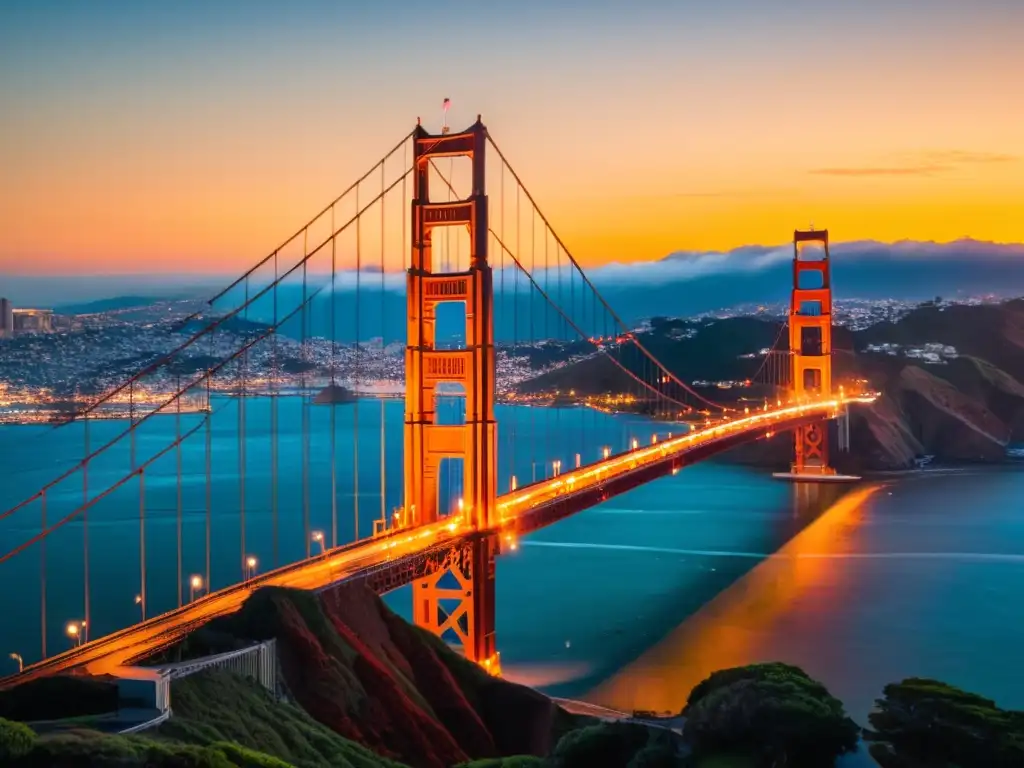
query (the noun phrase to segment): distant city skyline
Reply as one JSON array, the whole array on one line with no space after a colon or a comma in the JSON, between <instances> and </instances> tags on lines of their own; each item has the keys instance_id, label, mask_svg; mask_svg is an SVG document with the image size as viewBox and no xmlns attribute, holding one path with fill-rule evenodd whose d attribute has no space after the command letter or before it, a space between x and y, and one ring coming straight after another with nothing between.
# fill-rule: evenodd
<instances>
[{"instance_id":1,"label":"distant city skyline","mask_svg":"<svg viewBox=\"0 0 1024 768\"><path fill-rule=\"evenodd\" d=\"M6 179L0 194L0 274L236 273L261 256L367 168L422 116L428 129L440 129L442 97L452 97L451 124L460 129L480 113L569 247L585 266L658 259L676 251L721 251L756 243L784 243L794 227L828 227L836 240L955 240L965 236L1005 243L1024 242L1024 101L1013 97L1024 60L1016 35L1024 25L1024 6L1003 0L833 3L774 0L735 0L689 7L657 0L590 4L582 14L535 0L493 2L470 14L461 3L396 0L354 8L342 3L184 2L165 7L101 0L80 7L46 1L0 9L0 160ZM401 250L391 249L389 269L400 266Z\"/></svg>"}]
</instances>

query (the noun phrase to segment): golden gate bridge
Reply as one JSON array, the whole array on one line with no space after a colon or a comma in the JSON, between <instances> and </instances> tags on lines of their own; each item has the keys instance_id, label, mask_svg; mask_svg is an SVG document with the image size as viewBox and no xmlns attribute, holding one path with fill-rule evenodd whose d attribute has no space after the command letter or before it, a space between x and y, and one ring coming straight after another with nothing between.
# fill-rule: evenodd
<instances>
[{"instance_id":1,"label":"golden gate bridge","mask_svg":"<svg viewBox=\"0 0 1024 768\"><path fill-rule=\"evenodd\" d=\"M59 672L113 673L171 646L204 622L238 609L252 591L268 585L320 590L342 581L361 581L380 593L412 584L414 622L462 646L467 657L496 672L501 668L495 632L495 558L524 535L736 445L792 429L796 444L790 479L839 480L829 462L827 420L845 416L849 404L871 403L872 394L832 387L831 290L827 232L796 232L788 348L781 335L751 379L773 388L761 404L720 403L683 380L659 359L601 296L479 119L465 131L430 134L420 124L329 205L180 325L184 340L79 411L61 429L82 429L82 455L72 466L0 515L5 532L0 572L4 584L18 583L22 603L38 598L37 655L0 687ZM551 340L580 346L594 378L581 383L576 418L562 421L561 408L534 408L499 439L497 361L534 356ZM374 414L357 396L366 388L367 335L379 333L381 347L387 340L386 274L397 253L405 265L404 409L400 499L389 499L385 401ZM656 431L649 440L628 434L614 446L597 424L605 415L592 406L603 393L639 402ZM281 412L286 391L299 391L299 467L282 464ZM330 402L326 442L313 432L313 391L356 393ZM106 533L133 525L136 554L106 547L97 564L96 537ZM455 345L438 339L439 317L453 307L464 308L463 333ZM124 621L123 596L96 592L95 571L135 595L136 621ZM100 431L102 407L128 402L127 418ZM152 592L153 569L174 570L176 589ZM380 294L379 328L368 328L363 305ZM136 393L167 392L154 408L135 410ZM219 510L225 476L238 481L230 510ZM368 417L380 424L370 452L359 450ZM68 585L68 547L80 547L80 574ZM339 342L337 334L351 308L355 342ZM329 340L311 333L316 311L327 315ZM461 393L454 408L440 408L441 395L452 387ZM350 304L340 305L339 284L355 280ZM298 499L282 488L282 477L300 477ZM156 414L173 416L173 430L154 428ZM338 444L340 422L355 435L351 445ZM373 465L380 486L366 487L366 464ZM293 336L300 338L298 359L283 349ZM310 463L325 465L319 489ZM181 407L197 397L208 405L199 410ZM170 537L175 547L173 565L163 553ZM503 340L496 344L496 316L504 324ZM339 515L352 512L351 534ZM351 498L351 510L339 510L339 499ZM366 495L378 501L367 514ZM269 505L269 541L263 519Z\"/></svg>"}]
</instances>

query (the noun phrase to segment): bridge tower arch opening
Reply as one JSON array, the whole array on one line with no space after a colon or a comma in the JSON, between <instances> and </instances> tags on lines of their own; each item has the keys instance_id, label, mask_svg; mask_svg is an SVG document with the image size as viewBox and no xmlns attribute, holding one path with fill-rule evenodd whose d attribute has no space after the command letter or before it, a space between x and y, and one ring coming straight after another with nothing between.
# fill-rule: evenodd
<instances>
[{"instance_id":1,"label":"bridge tower arch opening","mask_svg":"<svg viewBox=\"0 0 1024 768\"><path fill-rule=\"evenodd\" d=\"M486 129L478 116L477 122L462 133L430 134L419 125L413 135L412 254L407 276L407 324L403 525L419 526L435 523L442 517L439 508L439 473L442 460L461 460L463 471L462 523L479 532L491 528L496 512L497 478L492 269L488 262L488 200L485 187ZM445 558L437 569L413 582L414 622L440 636L454 633L463 644L466 657L497 672L495 632L495 560L498 544L495 536L479 536ZM446 202L430 201L430 166L439 158L470 158L472 187L468 198ZM433 235L441 227L467 227L470 245L469 269L459 272L443 271L433 258ZM446 302L465 302L465 345L458 349L442 349L437 342L437 307ZM465 391L465 418L462 424L439 423L436 400L438 385L458 383Z\"/></svg>"},{"instance_id":2,"label":"bridge tower arch opening","mask_svg":"<svg viewBox=\"0 0 1024 768\"><path fill-rule=\"evenodd\" d=\"M789 340L791 363L791 390L797 402L813 397L830 396L832 392L832 294L828 230L797 231L794 235L793 285L789 315ZM836 474L829 461L828 421L821 421L798 427L794 432L794 456L790 474L798 476L831 476Z\"/></svg>"}]
</instances>

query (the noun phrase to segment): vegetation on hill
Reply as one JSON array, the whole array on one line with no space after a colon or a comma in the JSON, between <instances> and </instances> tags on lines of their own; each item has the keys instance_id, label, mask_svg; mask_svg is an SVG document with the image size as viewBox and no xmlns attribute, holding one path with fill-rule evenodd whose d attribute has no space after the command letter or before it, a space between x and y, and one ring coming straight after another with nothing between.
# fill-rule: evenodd
<instances>
[{"instance_id":1,"label":"vegetation on hill","mask_svg":"<svg viewBox=\"0 0 1024 768\"><path fill-rule=\"evenodd\" d=\"M1007 444L1024 441L1024 299L996 305L922 305L896 322L883 322L856 332L837 327L833 334L835 384L863 379L882 396L871 409L855 408L851 414L852 456L835 458L851 470L910 467L915 457L928 453L952 462L1004 460ZM788 338L779 324L749 316L710 321L653 318L650 330L640 335L642 344L682 380L743 381L754 378L763 360L757 353L779 341L779 350L788 349ZM576 391L578 395L636 391L636 385L607 356L595 355L520 384L522 392ZM785 433L772 440L738 449L732 453L741 461L784 466L790 458L791 440ZM893 344L918 349L932 342L955 348L957 356L931 363L903 354L869 350L870 346ZM740 397L755 399L775 396L774 389L755 383L749 388L705 390L701 393L718 402ZM629 345L616 354L632 370L644 370L641 354Z\"/></svg>"},{"instance_id":2,"label":"vegetation on hill","mask_svg":"<svg viewBox=\"0 0 1024 768\"><path fill-rule=\"evenodd\" d=\"M257 684L227 671L211 669L174 682L170 693L174 716L159 727L157 734L162 738L193 745L212 746L225 742L235 743L245 748L270 755L298 768L401 768L401 764L379 756L366 747L343 737L316 721L300 708L287 703L277 702L269 692Z\"/></svg>"},{"instance_id":3,"label":"vegetation on hill","mask_svg":"<svg viewBox=\"0 0 1024 768\"><path fill-rule=\"evenodd\" d=\"M686 719L682 736L698 758L726 753L740 753L763 765L814 766L830 765L841 755L856 751L860 728L846 715L842 702L830 695L824 686L796 667L780 663L766 663L722 670L714 673L695 687L690 695L683 713Z\"/></svg>"},{"instance_id":4,"label":"vegetation on hill","mask_svg":"<svg viewBox=\"0 0 1024 768\"><path fill-rule=\"evenodd\" d=\"M359 585L343 585L320 594L283 589L262 589L254 595L238 613L215 621L191 635L172 655L193 656L230 649L243 641L276 638L282 677L291 696L307 713L334 732L390 758L416 766L441 768L474 759L516 754L546 755L564 732L579 722L537 691L492 677L454 652L433 635L411 625L390 611L374 593Z\"/></svg>"},{"instance_id":5,"label":"vegetation on hill","mask_svg":"<svg viewBox=\"0 0 1024 768\"><path fill-rule=\"evenodd\" d=\"M28 727L0 719L0 763L6 768L148 768L292 768L289 764L269 755L249 750L237 744L224 742L203 746L167 742L139 736L107 735L87 730L72 730L53 735L37 737Z\"/></svg>"},{"instance_id":6,"label":"vegetation on hill","mask_svg":"<svg viewBox=\"0 0 1024 768\"><path fill-rule=\"evenodd\" d=\"M1001 710L993 701L934 680L912 678L886 686L869 719L872 730L866 731L866 738L871 742L870 753L883 768L1010 768L1024 765L1024 712Z\"/></svg>"},{"instance_id":7,"label":"vegetation on hill","mask_svg":"<svg viewBox=\"0 0 1024 768\"><path fill-rule=\"evenodd\" d=\"M361 745L336 734L293 705L276 701L270 693L254 682L227 671L210 669L172 683L173 718L140 736L109 735L91 730L84 718L77 718L62 730L37 737L26 725L0 720L0 765L21 768L62 766L143 768L302 768L403 768L402 764L383 758ZM53 679L45 693L81 691L89 681L66 677ZM37 713L41 705L40 690L36 686L32 698L21 697L19 701L28 701ZM92 681L102 693L110 683ZM49 720L56 709L46 713Z\"/></svg>"},{"instance_id":8,"label":"vegetation on hill","mask_svg":"<svg viewBox=\"0 0 1024 768\"><path fill-rule=\"evenodd\" d=\"M693 689L684 705L682 734L633 722L601 722L568 716L539 693L491 677L435 639L391 613L373 593L350 585L324 595L280 589L259 590L239 613L196 632L168 655L186 657L236 647L250 640L276 636L288 702L280 700L256 683L225 670L210 669L171 683L172 718L141 736L105 735L70 722L67 730L37 736L28 726L0 718L0 766L16 768L390 768L451 765L474 768L824 768L857 749L860 730L826 688L796 667L776 662L716 671ZM994 702L932 680L911 679L887 686L870 717L869 749L882 768L1007 768L1024 764L1024 713L1001 710ZM89 709L109 693L109 682L56 678L45 687L24 685L0 701L7 711L54 715L43 707L44 696L60 696L74 689L85 695Z\"/></svg>"}]
</instances>

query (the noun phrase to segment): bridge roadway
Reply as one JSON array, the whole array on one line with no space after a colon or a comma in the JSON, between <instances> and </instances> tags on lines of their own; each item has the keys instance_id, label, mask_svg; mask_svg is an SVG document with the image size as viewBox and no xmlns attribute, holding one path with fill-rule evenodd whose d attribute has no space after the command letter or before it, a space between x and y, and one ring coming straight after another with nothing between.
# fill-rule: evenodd
<instances>
[{"instance_id":1,"label":"bridge roadway","mask_svg":"<svg viewBox=\"0 0 1024 768\"><path fill-rule=\"evenodd\" d=\"M413 581L443 553L475 536L497 534L507 540L536 530L621 493L743 442L754 440L769 432L788 430L808 422L834 416L842 405L873 402L874 397L857 395L754 412L746 416L612 456L607 459L540 481L497 498L498 528L479 533L460 520L452 518L331 549L321 555L276 569L196 599L191 603L84 644L26 667L21 674L0 679L0 690L33 679L74 669L91 674L117 674L119 668L139 661L178 642L190 632L213 619L236 612L255 590L265 585L318 590L343 581L365 579L381 593Z\"/></svg>"}]
</instances>

